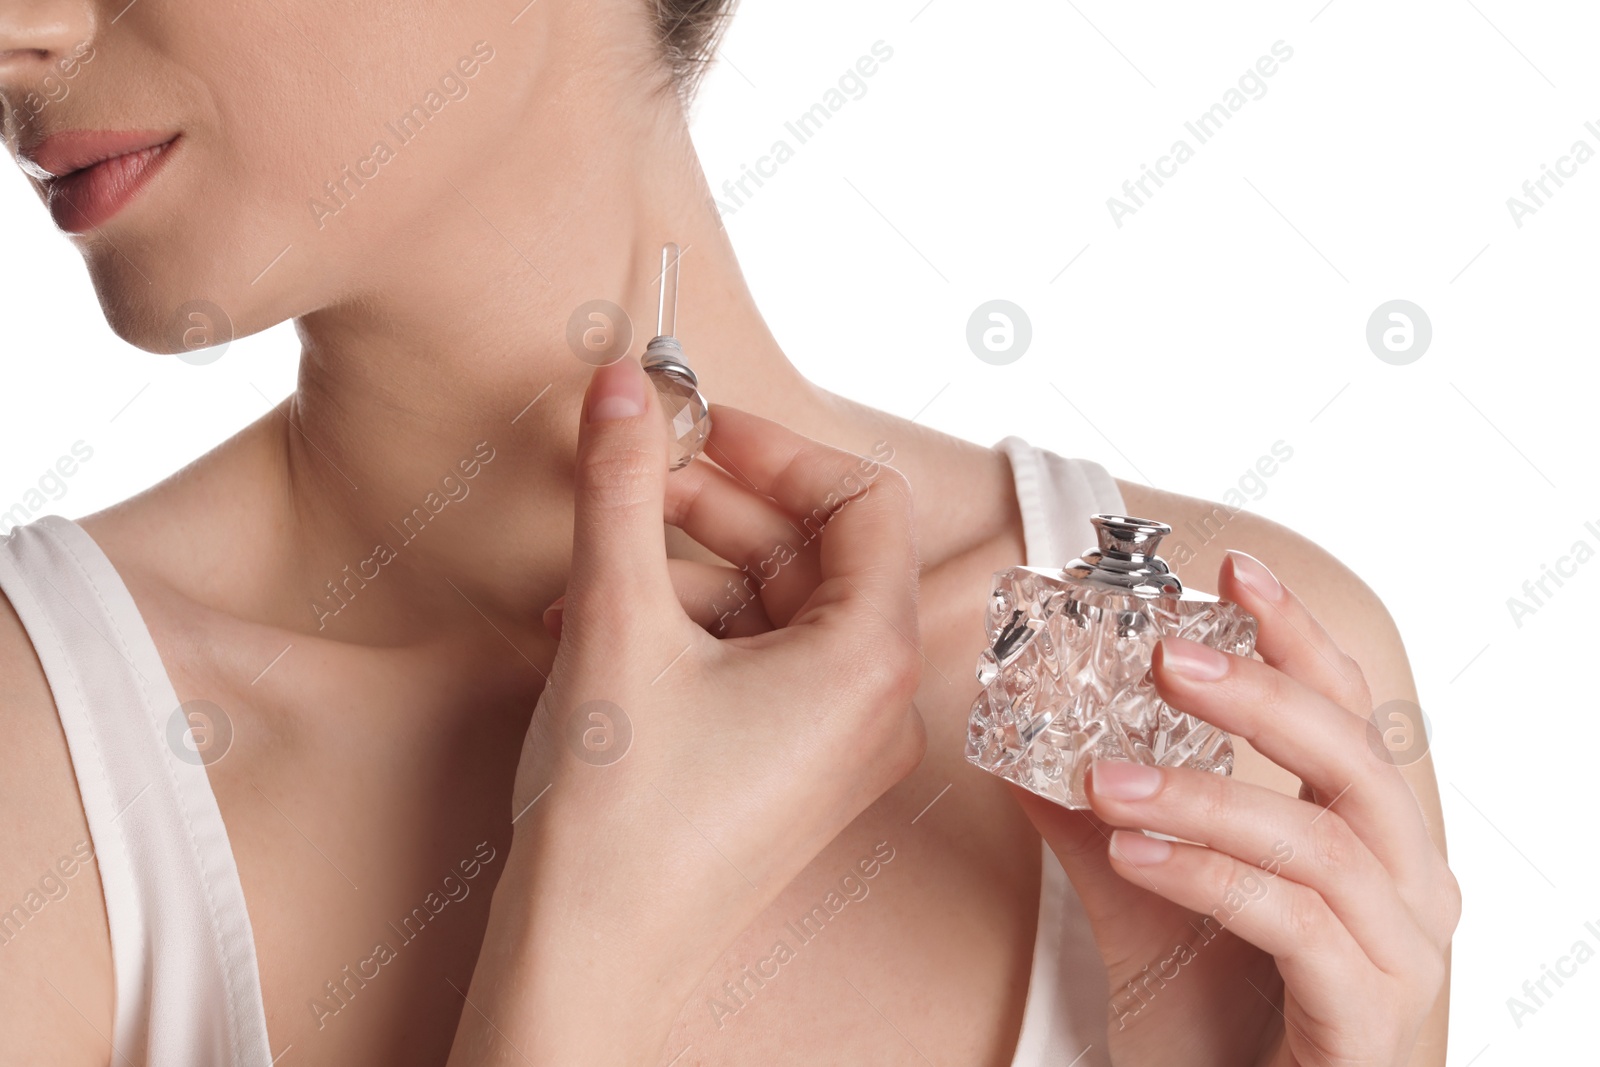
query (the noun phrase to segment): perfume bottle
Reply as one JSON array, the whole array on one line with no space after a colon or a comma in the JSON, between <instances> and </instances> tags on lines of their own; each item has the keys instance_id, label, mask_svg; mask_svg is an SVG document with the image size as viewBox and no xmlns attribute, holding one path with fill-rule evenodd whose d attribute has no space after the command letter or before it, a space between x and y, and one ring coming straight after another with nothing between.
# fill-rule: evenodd
<instances>
[{"instance_id":1,"label":"perfume bottle","mask_svg":"<svg viewBox=\"0 0 1600 1067\"><path fill-rule=\"evenodd\" d=\"M976 675L985 688L971 709L966 755L970 762L1069 808L1088 808L1083 779L1093 759L1132 761L1152 765L1189 767L1226 775L1232 772L1233 750L1229 734L1193 716L1174 710L1159 697L1150 674L1152 653L1160 637L1178 636L1246 656L1254 651L1257 620L1235 603L1183 586L1155 549L1172 527L1157 521L1104 513L1091 516L1099 544L1059 570L1018 566L996 573L987 613L988 648L980 654Z\"/></svg>"}]
</instances>

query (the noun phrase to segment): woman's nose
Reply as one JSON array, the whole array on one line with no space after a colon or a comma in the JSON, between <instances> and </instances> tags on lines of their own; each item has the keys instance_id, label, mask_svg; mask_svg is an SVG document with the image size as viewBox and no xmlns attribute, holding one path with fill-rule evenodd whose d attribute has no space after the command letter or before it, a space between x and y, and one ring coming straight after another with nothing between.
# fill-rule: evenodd
<instances>
[{"instance_id":1,"label":"woman's nose","mask_svg":"<svg viewBox=\"0 0 1600 1067\"><path fill-rule=\"evenodd\" d=\"M59 70L58 64L80 57L89 44L96 27L96 5L86 0L0 0L0 95L15 107L26 94L39 92L45 79Z\"/></svg>"}]
</instances>

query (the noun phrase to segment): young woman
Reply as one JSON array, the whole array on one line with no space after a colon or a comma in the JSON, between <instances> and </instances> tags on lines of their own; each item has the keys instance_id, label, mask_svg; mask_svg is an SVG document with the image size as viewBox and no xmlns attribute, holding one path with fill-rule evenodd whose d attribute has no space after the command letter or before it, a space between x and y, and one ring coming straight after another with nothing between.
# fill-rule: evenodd
<instances>
[{"instance_id":1,"label":"young woman","mask_svg":"<svg viewBox=\"0 0 1600 1067\"><path fill-rule=\"evenodd\" d=\"M729 5L711 0L216 5L197 0L0 0L0 86L9 145L85 258L111 326L150 352L181 351L200 300L241 336L294 317L304 346L295 394L223 445L137 498L75 522L46 516L0 546L0 907L0 1062L155 1065L421 1063L1443 1064L1449 943L1459 910L1428 761L1397 768L1367 744L1373 702L1416 697L1398 633L1374 594L1331 556L1292 532L1242 512L1190 564L1260 619L1259 658L1164 641L1153 672L1163 697L1237 735L1233 778L1105 763L1091 774L1092 815L1055 808L967 765L961 754L989 575L1017 561L1058 566L1092 541L1088 515L1107 510L1181 523L1217 509L1012 440L991 449L952 439L818 390L787 363L752 302L694 156L681 107ZM575 311L600 298L652 322L661 245L682 244L699 296L686 346L715 412L707 456L670 475L659 403L633 357L594 371L566 341ZM76 60L72 95L35 109L43 80Z\"/></svg>"}]
</instances>

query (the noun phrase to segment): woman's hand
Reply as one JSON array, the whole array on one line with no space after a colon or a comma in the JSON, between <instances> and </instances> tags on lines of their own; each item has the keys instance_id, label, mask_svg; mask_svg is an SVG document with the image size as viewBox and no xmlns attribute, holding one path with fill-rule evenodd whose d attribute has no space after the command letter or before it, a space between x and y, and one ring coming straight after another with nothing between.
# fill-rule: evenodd
<instances>
[{"instance_id":1,"label":"woman's hand","mask_svg":"<svg viewBox=\"0 0 1600 1067\"><path fill-rule=\"evenodd\" d=\"M555 615L561 641L522 754L513 799L514 836L451 1064L481 1063L506 1041L531 1062L634 1063L654 1057L694 984L732 940L831 839L921 760L926 738L912 699L920 678L916 605L917 572L908 484L891 468L821 445L736 409L716 408L707 462L668 475L666 434L654 391L631 358L595 371L586 400L576 466L575 540L568 590ZM722 557L750 571L666 559L663 517Z\"/></svg>"},{"instance_id":2,"label":"woman's hand","mask_svg":"<svg viewBox=\"0 0 1600 1067\"><path fill-rule=\"evenodd\" d=\"M1231 552L1221 572L1221 592L1257 616L1260 662L1180 639L1163 640L1153 660L1153 678L1164 701L1245 739L1304 783L1298 799L1259 786L1198 771L1098 762L1089 774L1091 813L1069 811L1018 789L1018 797L1060 859L1084 902L1111 979L1110 1046L1117 1066L1166 1064L1280 1067L1398 1067L1407 1063L1446 974L1446 953L1461 909L1458 886L1426 829L1412 790L1370 732L1371 697L1359 667L1334 642L1297 596L1250 556ZM1198 843L1171 843L1142 835L1143 828Z\"/></svg>"}]
</instances>

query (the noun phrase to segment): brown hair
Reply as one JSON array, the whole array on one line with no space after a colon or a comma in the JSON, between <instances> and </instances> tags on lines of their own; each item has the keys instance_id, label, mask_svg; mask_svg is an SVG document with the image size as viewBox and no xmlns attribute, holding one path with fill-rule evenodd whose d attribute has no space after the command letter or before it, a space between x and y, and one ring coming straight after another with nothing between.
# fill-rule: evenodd
<instances>
[{"instance_id":1,"label":"brown hair","mask_svg":"<svg viewBox=\"0 0 1600 1067\"><path fill-rule=\"evenodd\" d=\"M654 4L657 30L674 83L686 104L691 99L712 59L721 36L738 0L650 0Z\"/></svg>"}]
</instances>

